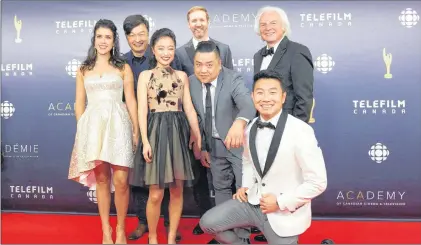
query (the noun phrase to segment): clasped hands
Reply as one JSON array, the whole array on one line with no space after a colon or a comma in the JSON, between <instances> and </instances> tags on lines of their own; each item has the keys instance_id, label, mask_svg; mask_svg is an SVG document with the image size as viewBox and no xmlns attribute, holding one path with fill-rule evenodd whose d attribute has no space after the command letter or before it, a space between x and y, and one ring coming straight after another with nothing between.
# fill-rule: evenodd
<instances>
[{"instance_id":1,"label":"clasped hands","mask_svg":"<svg viewBox=\"0 0 421 245\"><path fill-rule=\"evenodd\" d=\"M228 132L224 142L225 145L228 150L232 148L239 148L243 146L244 140L244 132L247 122L241 119L234 120L234 122ZM200 159L202 165L207 168L210 168L210 157L209 152L203 151L198 147L197 140L191 133L189 144L189 148L193 150L196 159Z\"/></svg>"},{"instance_id":2,"label":"clasped hands","mask_svg":"<svg viewBox=\"0 0 421 245\"><path fill-rule=\"evenodd\" d=\"M262 196L260 199L260 207L263 213L265 214L275 212L280 210L278 205L276 196L273 194L262 194ZM233 195L233 199L236 199L241 202L247 202L247 196L246 191L249 189L246 187L242 187L237 190L236 194Z\"/></svg>"}]
</instances>

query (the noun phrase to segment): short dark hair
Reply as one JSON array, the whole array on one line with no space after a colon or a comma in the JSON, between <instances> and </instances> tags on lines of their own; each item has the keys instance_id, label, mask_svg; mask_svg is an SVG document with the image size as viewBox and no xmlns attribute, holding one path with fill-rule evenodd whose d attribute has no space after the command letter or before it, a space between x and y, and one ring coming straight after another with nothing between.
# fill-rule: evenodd
<instances>
[{"instance_id":1,"label":"short dark hair","mask_svg":"<svg viewBox=\"0 0 421 245\"><path fill-rule=\"evenodd\" d=\"M217 56L219 59L220 55L220 51L218 47L215 43L216 42L210 41L200 41L197 46L195 51L194 56L199 52L200 53L205 53L214 52Z\"/></svg>"},{"instance_id":2,"label":"short dark hair","mask_svg":"<svg viewBox=\"0 0 421 245\"><path fill-rule=\"evenodd\" d=\"M256 82L260 79L273 79L278 80L281 86L282 90L282 92L286 92L284 83L283 82L283 77L277 72L273 70L262 70L260 71L254 75L253 80L253 84L252 89L254 92Z\"/></svg>"},{"instance_id":3,"label":"short dark hair","mask_svg":"<svg viewBox=\"0 0 421 245\"><path fill-rule=\"evenodd\" d=\"M149 23L147 19L141 15L131 15L127 17L126 18L123 23L123 28L126 35L129 35L135 27L139 26L139 25L143 24L145 25L148 32L149 32Z\"/></svg>"}]
</instances>

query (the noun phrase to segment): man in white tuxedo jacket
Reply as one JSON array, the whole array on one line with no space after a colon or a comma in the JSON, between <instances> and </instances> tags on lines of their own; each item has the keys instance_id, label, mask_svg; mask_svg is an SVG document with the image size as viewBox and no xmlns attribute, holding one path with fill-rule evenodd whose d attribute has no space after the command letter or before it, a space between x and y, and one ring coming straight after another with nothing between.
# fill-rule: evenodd
<instances>
[{"instance_id":1,"label":"man in white tuxedo jacket","mask_svg":"<svg viewBox=\"0 0 421 245\"><path fill-rule=\"evenodd\" d=\"M254 77L252 97L254 104L260 116L252 121L246 129L246 144L244 148L242 164L242 187L233 195L233 199L225 202L209 210L200 220L201 227L206 233L215 235L215 239L221 243L237 244L243 242L232 229L237 228L254 226L263 232L269 244L291 244L298 243L298 237L310 227L312 215L311 208L311 200L323 193L327 186L326 169L322 152L318 145L313 129L306 123L282 110L286 95L280 75L274 71L268 70L259 71Z\"/></svg>"}]
</instances>

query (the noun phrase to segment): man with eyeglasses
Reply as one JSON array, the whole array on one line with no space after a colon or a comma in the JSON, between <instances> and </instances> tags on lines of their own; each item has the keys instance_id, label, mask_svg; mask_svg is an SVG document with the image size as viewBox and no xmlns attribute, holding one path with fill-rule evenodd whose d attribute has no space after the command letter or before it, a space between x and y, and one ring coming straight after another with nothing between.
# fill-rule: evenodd
<instances>
[{"instance_id":1,"label":"man with eyeglasses","mask_svg":"<svg viewBox=\"0 0 421 245\"><path fill-rule=\"evenodd\" d=\"M149 23L146 18L141 15L130 15L124 20L123 27L128 44L132 50L125 54L126 61L130 66L133 72L134 80L135 95L137 95L137 84L139 75L142 71L150 69L149 64L149 59L152 54L152 51L149 45ZM148 226L146 216L146 204L148 199L149 193L147 188L136 187L132 186L131 190L134 202L135 202L135 209L139 222L137 228L128 236L129 240L138 240L144 233L148 232ZM164 224L168 234L169 220L169 214L168 210L169 202L169 195L168 190L166 190L162 204L162 212L164 216ZM170 66L176 70L181 70L181 64L180 66L176 57ZM176 241L179 242L181 239L181 234L177 231ZM124 94L123 97L123 102L124 101Z\"/></svg>"}]
</instances>

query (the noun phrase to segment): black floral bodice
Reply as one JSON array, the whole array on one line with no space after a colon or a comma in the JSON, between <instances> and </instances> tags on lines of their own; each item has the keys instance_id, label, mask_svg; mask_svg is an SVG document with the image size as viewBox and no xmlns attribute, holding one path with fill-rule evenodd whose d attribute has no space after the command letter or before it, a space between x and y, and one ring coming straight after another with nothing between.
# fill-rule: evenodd
<instances>
[{"instance_id":1,"label":"black floral bodice","mask_svg":"<svg viewBox=\"0 0 421 245\"><path fill-rule=\"evenodd\" d=\"M148 85L148 105L151 112L182 111L182 102L184 87L184 85L181 79L179 79L175 71L170 67L163 68L157 67L152 70L152 73Z\"/></svg>"}]
</instances>

